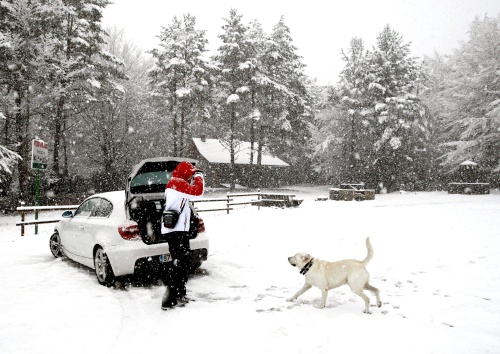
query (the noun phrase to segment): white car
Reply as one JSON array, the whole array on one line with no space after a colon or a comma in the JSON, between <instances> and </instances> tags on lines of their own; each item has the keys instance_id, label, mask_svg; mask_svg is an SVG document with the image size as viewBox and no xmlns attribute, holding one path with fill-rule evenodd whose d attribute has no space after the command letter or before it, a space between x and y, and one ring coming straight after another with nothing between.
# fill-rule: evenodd
<instances>
[{"instance_id":1,"label":"white car","mask_svg":"<svg viewBox=\"0 0 500 354\"><path fill-rule=\"evenodd\" d=\"M126 190L102 193L93 195L83 201L75 212L67 211L63 213L63 218L55 227L54 233L50 238L50 247L52 254L56 257L66 256L71 259L95 270L98 282L103 285L112 286L116 277L137 274L145 276L157 276L155 274L168 272L172 264L168 245L160 233L160 223L164 202L164 190L171 173L180 161L188 160L195 165L195 160L180 158L162 157L144 160L134 167L127 181ZM203 221L193 209L190 231L191 268L196 269L208 258L209 242Z\"/></svg>"}]
</instances>

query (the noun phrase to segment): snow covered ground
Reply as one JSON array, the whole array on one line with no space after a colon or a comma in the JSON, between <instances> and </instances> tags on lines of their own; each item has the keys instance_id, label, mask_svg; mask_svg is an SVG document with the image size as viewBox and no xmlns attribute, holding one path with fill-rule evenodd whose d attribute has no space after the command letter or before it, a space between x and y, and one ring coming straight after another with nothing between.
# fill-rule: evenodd
<instances>
[{"instance_id":1,"label":"snow covered ground","mask_svg":"<svg viewBox=\"0 0 500 354\"><path fill-rule=\"evenodd\" d=\"M328 195L328 188L295 188L298 198L305 199L300 207L292 209L244 207L228 215L223 212L203 213L203 217L211 239L210 259L202 265L203 272L193 275L188 282L188 296L197 300L182 308L166 311L159 309L164 286L128 286L123 289L106 288L98 284L93 271L67 260L52 258L48 244L53 225L41 225L37 236L30 226L22 238L14 216L0 216L0 353L169 353L178 351L220 353L339 353L384 352L417 353L500 353L500 193L480 196L455 195L439 192L376 195L376 200L360 202L315 201L315 197ZM345 286L331 291L325 309L313 307L320 301L320 290L312 289L293 303L284 301L302 286L303 278L297 269L288 264L287 258L299 251L309 252L315 257L327 260L350 258L363 259L366 254L365 239L369 235L376 254L368 266L372 284L380 289L383 307L371 307L372 315L363 314L363 302Z\"/></svg>"}]
</instances>

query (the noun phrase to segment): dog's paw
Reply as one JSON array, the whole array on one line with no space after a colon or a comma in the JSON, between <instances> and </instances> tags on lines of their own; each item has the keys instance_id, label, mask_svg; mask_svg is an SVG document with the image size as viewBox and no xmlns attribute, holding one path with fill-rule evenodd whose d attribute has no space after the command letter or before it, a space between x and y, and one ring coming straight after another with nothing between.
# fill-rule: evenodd
<instances>
[{"instance_id":1,"label":"dog's paw","mask_svg":"<svg viewBox=\"0 0 500 354\"><path fill-rule=\"evenodd\" d=\"M292 298L289 298L285 300L288 302L292 302L296 299Z\"/></svg>"},{"instance_id":2,"label":"dog's paw","mask_svg":"<svg viewBox=\"0 0 500 354\"><path fill-rule=\"evenodd\" d=\"M364 310L363 313L368 314L373 314L368 310Z\"/></svg>"}]
</instances>

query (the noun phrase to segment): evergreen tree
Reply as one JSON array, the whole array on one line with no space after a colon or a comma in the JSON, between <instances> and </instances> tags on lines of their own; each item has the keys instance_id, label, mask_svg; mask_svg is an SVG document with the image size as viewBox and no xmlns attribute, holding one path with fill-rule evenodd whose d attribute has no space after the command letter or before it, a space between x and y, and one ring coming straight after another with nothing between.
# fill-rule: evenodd
<instances>
[{"instance_id":1,"label":"evergreen tree","mask_svg":"<svg viewBox=\"0 0 500 354\"><path fill-rule=\"evenodd\" d=\"M303 71L305 65L303 64L291 37L289 29L282 16L263 46L263 51L259 57L259 75L253 80L259 83L258 103L261 116L259 121L258 148L258 162L262 154L262 148L267 147L271 152L280 156L296 167L301 166L294 174L298 176L305 171L304 164L309 160L309 148L310 136L309 126L313 118L311 106L311 100L307 85L307 79Z\"/></svg>"},{"instance_id":2,"label":"evergreen tree","mask_svg":"<svg viewBox=\"0 0 500 354\"><path fill-rule=\"evenodd\" d=\"M375 101L375 128L377 139L374 145L375 149L375 171L378 183L382 183L390 190L398 189L402 185L414 185L427 177L416 175L417 160L423 159L422 155L427 156L425 148L430 137L431 128L427 109L416 94L420 77L420 73L415 58L410 57L410 44L403 44L402 37L387 25L377 39L377 48L372 55L370 63L375 70L371 72L375 79L369 84L369 88Z\"/></svg>"},{"instance_id":3,"label":"evergreen tree","mask_svg":"<svg viewBox=\"0 0 500 354\"><path fill-rule=\"evenodd\" d=\"M248 81L248 91L241 95L245 100L241 105L240 109L241 113L239 117L238 140L250 140L250 151L249 162L250 166L246 172L249 176L248 181L250 187L257 187L262 185L260 169L261 163L261 157L258 153L259 128L262 121L262 112L261 97L266 88L268 80L262 69L262 63L261 58L268 36L263 30L261 23L256 19L249 24L247 34L249 44L252 46L252 57L250 58L249 65L245 74ZM235 146L237 151L238 142Z\"/></svg>"},{"instance_id":4,"label":"evergreen tree","mask_svg":"<svg viewBox=\"0 0 500 354\"><path fill-rule=\"evenodd\" d=\"M50 63L52 89L54 93L53 138L53 170L57 176L68 174L67 164L62 168L60 160L60 150L69 119L75 114L74 104L94 100L92 89L100 89L103 80L107 81L122 76L116 68L118 62L106 52L102 50L105 39L105 33L101 26L102 10L111 2L107 0L62 0L52 3L57 12L56 17L58 25L52 27L51 31L56 38L52 51L53 58ZM108 73L103 75L102 70Z\"/></svg>"},{"instance_id":5,"label":"evergreen tree","mask_svg":"<svg viewBox=\"0 0 500 354\"><path fill-rule=\"evenodd\" d=\"M8 149L1 145L0 146L0 183L5 181L4 180L6 175L8 174L12 174L12 168L16 160L20 159L20 156L14 152Z\"/></svg>"},{"instance_id":6,"label":"evergreen tree","mask_svg":"<svg viewBox=\"0 0 500 354\"><path fill-rule=\"evenodd\" d=\"M95 76L100 85L93 88L91 104L74 102L73 106L78 117L64 136L70 141L68 166L72 172L78 171L78 177L84 177L89 183L89 188L99 191L117 190L123 188L125 178L134 164L144 158L157 155L161 131L157 129L159 121L150 108L147 71L153 66L153 61L126 38L123 31L115 28L109 28L105 30L109 34L103 48L109 55L115 57L116 69L125 74L126 78L116 78L112 80L106 80L107 71L102 69L103 77ZM77 178L72 173L70 179Z\"/></svg>"},{"instance_id":7,"label":"evergreen tree","mask_svg":"<svg viewBox=\"0 0 500 354\"><path fill-rule=\"evenodd\" d=\"M253 72L251 80L251 102L250 113L248 116L248 120L250 128L250 161L252 178L250 180L255 181L254 157L255 155L256 131L256 125L260 122L261 116L259 101L259 97L263 89L262 85L262 73L260 57L264 51L265 43L267 37L259 21L256 20L250 23L249 33L249 37L252 43L256 53L255 67L253 68Z\"/></svg>"},{"instance_id":8,"label":"evergreen tree","mask_svg":"<svg viewBox=\"0 0 500 354\"><path fill-rule=\"evenodd\" d=\"M428 156L426 145L430 138L431 126L428 111L417 95L420 78L420 71L414 58L410 57L410 44L403 44L402 37L387 25L377 38L377 44L373 51L359 57L362 49L355 41L350 55L351 61L355 68L348 68L343 77L344 87L342 101L353 123L355 119L361 120L361 124L352 123L353 129L364 131L362 136L368 144L367 148L355 153L356 158L360 157L363 168L361 179L372 186L378 185L382 190L393 190L409 184L411 188L428 179L418 167L418 161L425 160ZM358 65L354 58L360 57Z\"/></svg>"},{"instance_id":9,"label":"evergreen tree","mask_svg":"<svg viewBox=\"0 0 500 354\"><path fill-rule=\"evenodd\" d=\"M30 144L33 137L31 134L30 125L41 88L47 77L47 64L50 59L48 49L52 47L55 41L50 31L54 16L54 9L39 1L18 0L0 1L0 83L4 96L4 117L8 117L5 124L6 138L19 157L17 168L19 181L20 197L25 200L30 197ZM8 131L11 126L15 129L11 137Z\"/></svg>"},{"instance_id":10,"label":"evergreen tree","mask_svg":"<svg viewBox=\"0 0 500 354\"><path fill-rule=\"evenodd\" d=\"M311 156L311 161L314 167L311 168L311 182L334 185L338 185L343 182L350 179L344 176L344 168L347 164L342 153L342 145L345 140L341 138L342 134L342 123L349 122L342 117L343 112L335 104L339 95L338 88L331 86L319 86L312 82L310 91L313 99L314 105L315 115L311 130L313 148L313 152Z\"/></svg>"},{"instance_id":11,"label":"evergreen tree","mask_svg":"<svg viewBox=\"0 0 500 354\"><path fill-rule=\"evenodd\" d=\"M448 139L444 133L447 119L450 115L450 101L447 96L452 94L451 86L448 80L452 75L450 66L448 66L448 61L447 57L435 52L432 57L425 56L422 67L422 71L425 77L419 90L421 99L429 109L431 113L432 123L432 130L431 139L427 145L430 156L428 163L429 177L430 186L434 185L435 188L443 188L446 183L451 181L450 179L451 175L442 171L445 171L439 163L439 157L446 153L446 143Z\"/></svg>"},{"instance_id":12,"label":"evergreen tree","mask_svg":"<svg viewBox=\"0 0 500 354\"><path fill-rule=\"evenodd\" d=\"M213 59L217 67L218 105L220 109L220 116L227 130L227 134L221 140L227 144L230 154L230 189L234 190L236 181L235 170L235 157L240 143L244 138L242 126L243 117L247 116L251 106L251 82L256 62L256 51L249 34L248 26L241 23L242 16L238 14L236 10L231 9L229 18L225 19L225 23L222 27L223 32L219 36L222 43Z\"/></svg>"},{"instance_id":13,"label":"evergreen tree","mask_svg":"<svg viewBox=\"0 0 500 354\"><path fill-rule=\"evenodd\" d=\"M122 156L119 160L118 173L127 174L132 165L144 158L159 155L158 147L164 143L162 130L157 129L161 122L160 117L155 114L150 97L148 72L154 65L153 59L145 55L136 45L126 38L124 31L115 28L105 29L109 35L105 48L108 52L117 57L123 62L123 69L127 79L119 81L125 90L122 99L118 101L121 124L121 133L120 138L122 146Z\"/></svg>"},{"instance_id":14,"label":"evergreen tree","mask_svg":"<svg viewBox=\"0 0 500 354\"><path fill-rule=\"evenodd\" d=\"M156 67L150 71L150 81L157 104L162 113L170 115L173 127L173 155L182 155L186 150L186 134L189 122L196 118L200 120L205 116L207 95L210 91L210 78L204 55L206 51L207 41L205 37L205 31L195 29L195 17L188 14L181 19L174 17L171 24L163 29L159 36L161 49L153 49L151 52L156 60Z\"/></svg>"},{"instance_id":15,"label":"evergreen tree","mask_svg":"<svg viewBox=\"0 0 500 354\"><path fill-rule=\"evenodd\" d=\"M88 168L87 172L93 172L99 176L93 189L101 191L107 191L119 188L123 188L124 182L124 171L120 166L126 154L124 146L128 129L125 125L125 120L122 114L122 108L126 95L124 69L124 63L108 50L116 49L104 44L101 52L106 53L106 58L93 61L98 69L93 75L94 79L86 90L90 105L86 102L72 105L80 110L79 119L75 124L77 134L83 135L86 139L79 139L80 159L92 161L88 166L96 166L92 169Z\"/></svg>"},{"instance_id":16,"label":"evergreen tree","mask_svg":"<svg viewBox=\"0 0 500 354\"><path fill-rule=\"evenodd\" d=\"M341 139L340 156L343 165L348 167L341 176L347 181L358 182L362 180L364 175L366 161L370 161L373 141L371 132L368 127L369 121L365 116L371 112L370 107L373 106L368 93L369 73L369 60L368 53L365 49L363 40L359 38L352 38L350 46L346 53L342 49L342 58L345 63L344 69L341 72L339 90L331 93L330 97L331 101L341 107L346 112L345 119L341 121L339 126Z\"/></svg>"},{"instance_id":17,"label":"evergreen tree","mask_svg":"<svg viewBox=\"0 0 500 354\"><path fill-rule=\"evenodd\" d=\"M431 102L442 107L443 113L440 117L441 133L441 145L445 150L441 160L445 172L454 172L462 161L471 160L477 163L487 172L500 172L500 82L498 74L500 65L500 15L494 18L486 17L482 19L476 18L470 26L468 41L461 43L460 47L447 58L431 58L429 66L433 69L430 73L432 80L437 83L430 89ZM441 74L446 71L446 75Z\"/></svg>"}]
</instances>

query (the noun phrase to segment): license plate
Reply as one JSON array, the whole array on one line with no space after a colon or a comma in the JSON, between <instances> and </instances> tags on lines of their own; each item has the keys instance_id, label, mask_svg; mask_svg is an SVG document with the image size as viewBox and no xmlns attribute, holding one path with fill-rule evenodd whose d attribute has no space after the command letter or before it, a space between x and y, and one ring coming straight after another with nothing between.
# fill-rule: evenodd
<instances>
[{"instance_id":1,"label":"license plate","mask_svg":"<svg viewBox=\"0 0 500 354\"><path fill-rule=\"evenodd\" d=\"M171 262L172 260L171 254L162 254L164 255L160 255L160 263L162 263Z\"/></svg>"}]
</instances>

